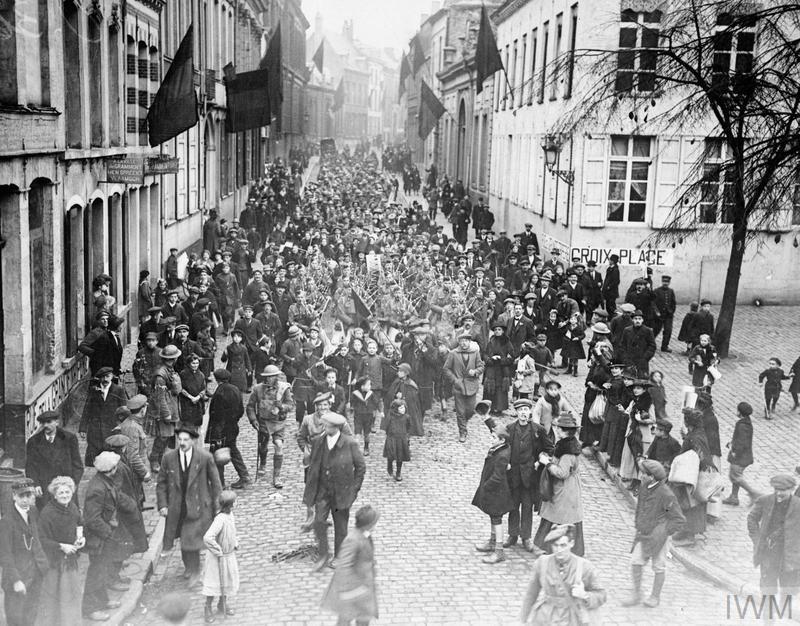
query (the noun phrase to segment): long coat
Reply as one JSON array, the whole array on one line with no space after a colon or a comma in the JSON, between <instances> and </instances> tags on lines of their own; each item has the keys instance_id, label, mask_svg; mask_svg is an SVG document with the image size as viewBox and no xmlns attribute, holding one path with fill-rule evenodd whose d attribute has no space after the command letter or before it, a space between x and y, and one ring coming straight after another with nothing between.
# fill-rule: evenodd
<instances>
[{"instance_id":1,"label":"long coat","mask_svg":"<svg viewBox=\"0 0 800 626\"><path fill-rule=\"evenodd\" d=\"M762 564L766 556L770 522L776 502L776 496L772 494L767 494L758 498L748 515L747 521L748 533L754 544L754 552L753 561L756 566ZM792 496L783 525L784 533L783 571L795 571L800 569L800 498Z\"/></svg>"},{"instance_id":2,"label":"long coat","mask_svg":"<svg viewBox=\"0 0 800 626\"><path fill-rule=\"evenodd\" d=\"M350 530L341 545L334 574L321 602L322 607L337 613L339 617L350 621L354 620L367 621L378 618L377 596L375 579L374 548L372 538L365 535L360 528Z\"/></svg>"},{"instance_id":3,"label":"long coat","mask_svg":"<svg viewBox=\"0 0 800 626\"><path fill-rule=\"evenodd\" d=\"M86 433L87 447L85 457L86 466L92 465L96 454L103 450L105 446L105 439L112 434L111 431L119 424L114 412L117 408L126 405L127 397L124 388L112 382L104 400L100 389L92 388L89 392L80 423L79 432Z\"/></svg>"},{"instance_id":4,"label":"long coat","mask_svg":"<svg viewBox=\"0 0 800 626\"><path fill-rule=\"evenodd\" d=\"M510 462L510 449L506 441L491 447L484 462L479 485L471 503L489 516L501 516L515 508L515 502L511 494L507 476L507 468Z\"/></svg>"},{"instance_id":5,"label":"long coat","mask_svg":"<svg viewBox=\"0 0 800 626\"><path fill-rule=\"evenodd\" d=\"M619 349L622 362L629 365L633 365L639 369L639 374L644 374L649 369L649 362L654 356L656 349L656 345L652 329L644 325L638 328L634 326L630 326L624 329L622 333Z\"/></svg>"},{"instance_id":6,"label":"long coat","mask_svg":"<svg viewBox=\"0 0 800 626\"><path fill-rule=\"evenodd\" d=\"M26 445L26 463L25 468L26 476L34 480L39 487L46 493L49 483L57 476L70 476L77 486L80 482L84 467L81 459L76 435L61 428L57 428L52 445L47 442L44 430L40 430L29 439Z\"/></svg>"},{"instance_id":7,"label":"long coat","mask_svg":"<svg viewBox=\"0 0 800 626\"><path fill-rule=\"evenodd\" d=\"M478 345L472 341L466 353L456 349L449 353L444 364L443 373L445 377L452 385L454 393L466 396L473 396L478 393L484 368L484 363L480 356ZM474 375L468 375L468 370L474 370Z\"/></svg>"},{"instance_id":8,"label":"long coat","mask_svg":"<svg viewBox=\"0 0 800 626\"><path fill-rule=\"evenodd\" d=\"M523 429L530 428L529 446L527 450L520 449L518 458L511 462L511 468L508 475L509 484L513 487L523 487L531 491L534 495L534 501L538 501L539 483L542 467L536 468L539 455L542 451L552 455L554 444L543 427L533 422L523 427L516 421L507 425L509 435L508 441L509 448L513 453L515 446L519 446L518 440L522 441Z\"/></svg>"},{"instance_id":9,"label":"long coat","mask_svg":"<svg viewBox=\"0 0 800 626\"><path fill-rule=\"evenodd\" d=\"M101 327L95 327L81 342L77 350L89 357L89 368L93 377L101 367L111 367L117 376L120 372L120 367L123 351L123 347L118 336L108 330Z\"/></svg>"},{"instance_id":10,"label":"long coat","mask_svg":"<svg viewBox=\"0 0 800 626\"><path fill-rule=\"evenodd\" d=\"M38 530L38 511L32 506L28 514L29 523L25 522L14 506L0 521L0 566L2 570L2 588L7 593L12 593L13 586L16 581L22 581L26 586L30 586L34 581L45 573L49 566L49 562L40 542ZM26 549L28 545L32 546L30 550Z\"/></svg>"},{"instance_id":11,"label":"long coat","mask_svg":"<svg viewBox=\"0 0 800 626\"><path fill-rule=\"evenodd\" d=\"M746 416L741 418L736 422L730 445L730 450L727 459L729 463L735 464L741 467L747 467L754 462L752 448L753 428L750 416Z\"/></svg>"},{"instance_id":12,"label":"long coat","mask_svg":"<svg viewBox=\"0 0 800 626\"><path fill-rule=\"evenodd\" d=\"M574 524L583 520L582 496L582 489L579 474L579 466L580 444L573 438L572 443L567 452L556 458L554 462L548 464L546 469L551 475L553 490L553 497L548 501L541 502L540 517L556 524ZM557 456L560 450L568 445L563 443L568 440L561 440L554 451Z\"/></svg>"},{"instance_id":13,"label":"long coat","mask_svg":"<svg viewBox=\"0 0 800 626\"><path fill-rule=\"evenodd\" d=\"M252 366L247 349L243 343L238 344L232 343L226 347L221 358L222 362L226 364L226 368L231 374L231 383L237 387L242 393L246 393L248 388L247 381L248 372L252 372Z\"/></svg>"},{"instance_id":14,"label":"long coat","mask_svg":"<svg viewBox=\"0 0 800 626\"><path fill-rule=\"evenodd\" d=\"M84 528L86 539L85 551L89 554L97 555L109 551L113 551L119 548L120 542L128 538L128 532L126 526L142 520L137 502L117 488L113 479L98 472L89 481L84 498ZM117 525L112 524L112 520L119 520Z\"/></svg>"},{"instance_id":15,"label":"long coat","mask_svg":"<svg viewBox=\"0 0 800 626\"><path fill-rule=\"evenodd\" d=\"M176 538L180 538L182 550L193 551L200 550L204 545L203 536L212 523L218 504L218 498L221 492L221 485L218 471L211 454L195 446L189 466L186 494L184 494L181 484L180 458L178 449L167 451L163 457L156 488L157 504L159 509L166 507L168 511L164 533L163 544L165 550L171 549Z\"/></svg>"},{"instance_id":16,"label":"long coat","mask_svg":"<svg viewBox=\"0 0 800 626\"><path fill-rule=\"evenodd\" d=\"M351 436L341 433L336 443L331 451L329 483L333 490L335 498L335 504L338 509L350 509L362 485L366 470L366 465L357 441ZM317 499L317 494L321 481L323 449L327 444L327 437L321 436L313 441L308 474L303 499L305 506L313 506Z\"/></svg>"}]
</instances>

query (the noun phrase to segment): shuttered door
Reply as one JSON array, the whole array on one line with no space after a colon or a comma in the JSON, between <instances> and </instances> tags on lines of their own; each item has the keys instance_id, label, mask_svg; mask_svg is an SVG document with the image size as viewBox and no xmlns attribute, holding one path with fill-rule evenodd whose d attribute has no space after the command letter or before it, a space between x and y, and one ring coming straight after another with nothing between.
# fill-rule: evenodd
<instances>
[{"instance_id":1,"label":"shuttered door","mask_svg":"<svg viewBox=\"0 0 800 626\"><path fill-rule=\"evenodd\" d=\"M607 137L595 138L585 137L584 142L584 160L580 216L580 227L596 228L604 227L606 218L606 182L608 173L607 158Z\"/></svg>"},{"instance_id":2,"label":"shuttered door","mask_svg":"<svg viewBox=\"0 0 800 626\"><path fill-rule=\"evenodd\" d=\"M679 191L681 162L681 141L680 137L670 138L662 137L658 139L655 196L654 208L652 215L651 226L656 229L663 228L670 220L673 213L673 209L680 195Z\"/></svg>"}]
</instances>

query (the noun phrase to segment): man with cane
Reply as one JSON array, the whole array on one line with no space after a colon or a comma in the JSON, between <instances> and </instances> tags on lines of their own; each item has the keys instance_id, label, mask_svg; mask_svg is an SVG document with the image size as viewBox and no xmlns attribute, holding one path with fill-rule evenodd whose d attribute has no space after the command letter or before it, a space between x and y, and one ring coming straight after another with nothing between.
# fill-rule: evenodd
<instances>
[{"instance_id":1,"label":"man with cane","mask_svg":"<svg viewBox=\"0 0 800 626\"><path fill-rule=\"evenodd\" d=\"M267 365L260 374L261 382L254 387L246 408L247 417L251 424L258 432L257 464L256 479L264 474L270 436L274 445L273 468L273 486L278 490L284 486L279 479L283 460L283 449L286 418L294 409L294 401L292 395L291 386L288 382L279 380L280 369L274 365Z\"/></svg>"}]
</instances>

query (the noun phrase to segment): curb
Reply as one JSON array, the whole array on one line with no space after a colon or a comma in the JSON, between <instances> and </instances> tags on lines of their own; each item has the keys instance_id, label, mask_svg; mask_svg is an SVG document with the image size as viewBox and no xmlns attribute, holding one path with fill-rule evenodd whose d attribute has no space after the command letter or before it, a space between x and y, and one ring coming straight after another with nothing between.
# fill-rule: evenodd
<instances>
[{"instance_id":1,"label":"curb","mask_svg":"<svg viewBox=\"0 0 800 626\"><path fill-rule=\"evenodd\" d=\"M694 554L685 548L673 546L669 549L671 556L691 571L709 580L714 584L733 594L739 595L754 594L760 594L760 589L749 583L742 583L725 570L712 564L707 560ZM634 511L636 507L636 499L623 482L616 469L608 463L608 455L592 446L593 456L608 477L614 484Z\"/></svg>"},{"instance_id":2,"label":"curb","mask_svg":"<svg viewBox=\"0 0 800 626\"><path fill-rule=\"evenodd\" d=\"M129 589L120 596L121 605L112 613L106 624L113 626L121 626L136 609L142 596L144 586L157 566L160 558L165 526L165 518L159 516L159 521L150 537L148 550L138 560L141 565L139 572L133 575Z\"/></svg>"}]
</instances>

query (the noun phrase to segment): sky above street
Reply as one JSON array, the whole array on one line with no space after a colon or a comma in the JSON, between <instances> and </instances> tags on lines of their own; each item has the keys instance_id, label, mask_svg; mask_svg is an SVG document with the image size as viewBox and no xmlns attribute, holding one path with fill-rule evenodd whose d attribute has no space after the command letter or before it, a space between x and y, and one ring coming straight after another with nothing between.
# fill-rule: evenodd
<instances>
[{"instance_id":1,"label":"sky above street","mask_svg":"<svg viewBox=\"0 0 800 626\"><path fill-rule=\"evenodd\" d=\"M383 47L391 47L399 51L407 48L408 41L418 29L421 14L430 12L431 0L302 0L302 8L311 26L309 33L313 31L317 12L321 13L325 29L341 33L342 22L347 19L353 19L355 38L370 46Z\"/></svg>"}]
</instances>

